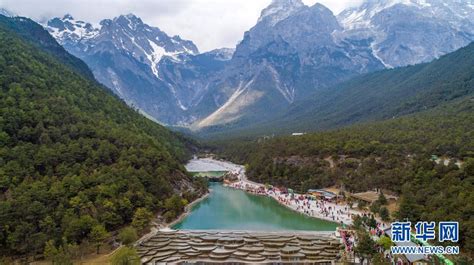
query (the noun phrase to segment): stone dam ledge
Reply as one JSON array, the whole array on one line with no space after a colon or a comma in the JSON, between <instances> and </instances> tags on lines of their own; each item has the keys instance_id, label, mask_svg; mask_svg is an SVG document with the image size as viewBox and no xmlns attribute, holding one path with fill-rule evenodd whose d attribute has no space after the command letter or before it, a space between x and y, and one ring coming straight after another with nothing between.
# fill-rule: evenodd
<instances>
[{"instance_id":1,"label":"stone dam ledge","mask_svg":"<svg viewBox=\"0 0 474 265\"><path fill-rule=\"evenodd\" d=\"M207 264L220 264L224 263L243 264L333 264L337 264L343 252L343 246L339 239L335 237L334 232L313 232L299 231L277 232L229 231L197 230L171 230L165 231L161 230L136 245L142 264L186 264L190 263Z\"/></svg>"}]
</instances>

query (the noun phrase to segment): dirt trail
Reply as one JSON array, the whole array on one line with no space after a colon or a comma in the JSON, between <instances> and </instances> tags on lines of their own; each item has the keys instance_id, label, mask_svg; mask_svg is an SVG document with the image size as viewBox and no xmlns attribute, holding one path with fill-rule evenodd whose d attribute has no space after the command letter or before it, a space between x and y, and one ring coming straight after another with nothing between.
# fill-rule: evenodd
<instances>
[{"instance_id":1,"label":"dirt trail","mask_svg":"<svg viewBox=\"0 0 474 265\"><path fill-rule=\"evenodd\" d=\"M331 169L335 168L335 163L332 157L331 156L329 157L324 158L325 161L329 162L330 166Z\"/></svg>"}]
</instances>

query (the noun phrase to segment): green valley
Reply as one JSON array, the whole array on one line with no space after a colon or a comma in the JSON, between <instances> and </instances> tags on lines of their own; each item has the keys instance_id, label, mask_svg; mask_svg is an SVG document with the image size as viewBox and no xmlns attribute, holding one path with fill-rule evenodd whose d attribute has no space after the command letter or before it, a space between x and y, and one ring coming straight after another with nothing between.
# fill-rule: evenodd
<instances>
[{"instance_id":1,"label":"green valley","mask_svg":"<svg viewBox=\"0 0 474 265\"><path fill-rule=\"evenodd\" d=\"M236 139L212 143L223 157L246 165L248 177L257 182L290 187L301 192L311 188L321 188L335 185L340 186L351 192L359 192L377 188L391 191L401 195L400 210L391 217L399 219L441 221L446 218L460 221L463 240L459 242L465 253L473 253L474 249L474 223L471 218L474 212L474 130L474 98L470 95L449 104L444 104L432 110L396 119L373 123L366 123L335 130L298 136L252 139ZM446 165L431 160L433 155L450 159ZM461 166L456 165L461 160ZM462 208L454 205L464 205Z\"/></svg>"}]
</instances>

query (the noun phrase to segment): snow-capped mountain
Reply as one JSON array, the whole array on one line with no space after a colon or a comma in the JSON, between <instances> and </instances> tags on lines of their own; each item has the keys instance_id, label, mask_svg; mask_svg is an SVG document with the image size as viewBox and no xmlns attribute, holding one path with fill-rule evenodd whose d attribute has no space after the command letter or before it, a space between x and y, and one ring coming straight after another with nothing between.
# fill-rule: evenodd
<instances>
[{"instance_id":1,"label":"snow-capped mountain","mask_svg":"<svg viewBox=\"0 0 474 265\"><path fill-rule=\"evenodd\" d=\"M76 21L71 15L67 14L62 19L58 18L54 18L47 22L48 27L50 34L58 40L63 45L68 42L73 43L84 41L90 39L94 37L99 33L99 29L92 26L93 25L80 20Z\"/></svg>"},{"instance_id":2,"label":"snow-capped mountain","mask_svg":"<svg viewBox=\"0 0 474 265\"><path fill-rule=\"evenodd\" d=\"M271 4L263 10L255 26L244 33L242 41L233 49L220 49L200 54L193 42L169 36L158 28L149 26L133 15L127 15L101 21L99 25L75 20L69 15L51 20L45 26L50 32L67 50L85 61L93 71L97 79L129 103L155 119L168 124L190 126L195 129L238 126L267 120L284 111L296 101L306 98L321 89L329 87L354 76L382 69L426 62L464 46L474 40L474 0L368 0L358 7L347 9L336 16L327 8L319 3L308 7L300 0L273 0Z\"/></svg>"},{"instance_id":3,"label":"snow-capped mountain","mask_svg":"<svg viewBox=\"0 0 474 265\"><path fill-rule=\"evenodd\" d=\"M474 40L474 14L472 1L446 0L368 0L358 7L345 10L336 17L323 5L318 4L308 7L298 0L275 0L263 10L257 24L245 34L243 40L238 44L232 61L226 69L226 79L216 85L213 95L221 102L213 113L193 125L198 128L237 125L268 119L297 100L302 99L322 88L330 86L356 75L384 68L398 67L429 61L466 45Z\"/></svg>"},{"instance_id":4,"label":"snow-capped mountain","mask_svg":"<svg viewBox=\"0 0 474 265\"><path fill-rule=\"evenodd\" d=\"M164 58L179 62L189 56L199 54L197 47L190 41L182 39L178 36L169 36L158 28L147 25L139 18L131 14L127 14L111 19L102 20L99 25L94 26L90 23L74 19L71 15L66 15L62 18L54 18L48 21L45 26L52 35L70 52L85 61L89 66L98 80L110 88L127 102L152 117L165 123L181 123L181 113L187 109L178 96L175 88L162 80L158 65Z\"/></svg>"},{"instance_id":5,"label":"snow-capped mountain","mask_svg":"<svg viewBox=\"0 0 474 265\"><path fill-rule=\"evenodd\" d=\"M384 68L382 64L371 52L367 47L360 43L337 42L332 33L343 30L333 13L327 8L319 3L310 7L303 4L301 0L278 0L271 3L269 7L263 10L257 24L244 34L244 38L237 46L232 60L225 71L225 78L212 84L212 95L218 103L215 111L194 124L195 128L211 127L232 124L236 126L246 123L256 122L270 118L284 110L295 101L304 98L318 90L359 74Z\"/></svg>"},{"instance_id":6,"label":"snow-capped mountain","mask_svg":"<svg viewBox=\"0 0 474 265\"><path fill-rule=\"evenodd\" d=\"M449 0L445 1L433 0L383 0L378 1L366 1L359 7L347 9L337 16L344 30L338 33L340 38L356 40L365 39L369 40L374 54L379 59L388 67L397 67L430 61L444 54L451 52L468 44L474 39L474 1L466 0Z\"/></svg>"},{"instance_id":7,"label":"snow-capped mountain","mask_svg":"<svg viewBox=\"0 0 474 265\"><path fill-rule=\"evenodd\" d=\"M305 6L301 1L297 0L274 0L269 6L262 10L261 14L258 20L258 23L264 23L270 26L274 26L277 23L285 19Z\"/></svg>"},{"instance_id":8,"label":"snow-capped mountain","mask_svg":"<svg viewBox=\"0 0 474 265\"><path fill-rule=\"evenodd\" d=\"M149 26L141 21L141 19L132 14L117 17L113 19L108 19L101 21L99 27L92 26L92 24L76 20L70 15L67 15L62 18L55 18L47 22L47 27L51 34L63 45L74 44L80 46L83 52L88 52L100 43L112 40L115 48L125 52L149 66L154 75L158 77L158 72L157 65L164 55L179 60L179 55L184 53L189 54L197 54L199 49L190 41L183 40L178 36L170 37L158 28Z\"/></svg>"}]
</instances>

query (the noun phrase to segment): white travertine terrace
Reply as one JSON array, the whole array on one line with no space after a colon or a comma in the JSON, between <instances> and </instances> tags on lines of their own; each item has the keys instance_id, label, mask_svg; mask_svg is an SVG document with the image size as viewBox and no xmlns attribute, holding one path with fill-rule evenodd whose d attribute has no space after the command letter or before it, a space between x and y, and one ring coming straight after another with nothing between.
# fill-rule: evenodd
<instances>
[{"instance_id":1,"label":"white travertine terrace","mask_svg":"<svg viewBox=\"0 0 474 265\"><path fill-rule=\"evenodd\" d=\"M332 264L340 259L343 250L342 243L335 237L334 233L322 232L261 232L239 231L190 230L166 231L159 231L145 241L138 244L137 246L142 264L183 263L189 262L194 263L264 263L293 263Z\"/></svg>"}]
</instances>

